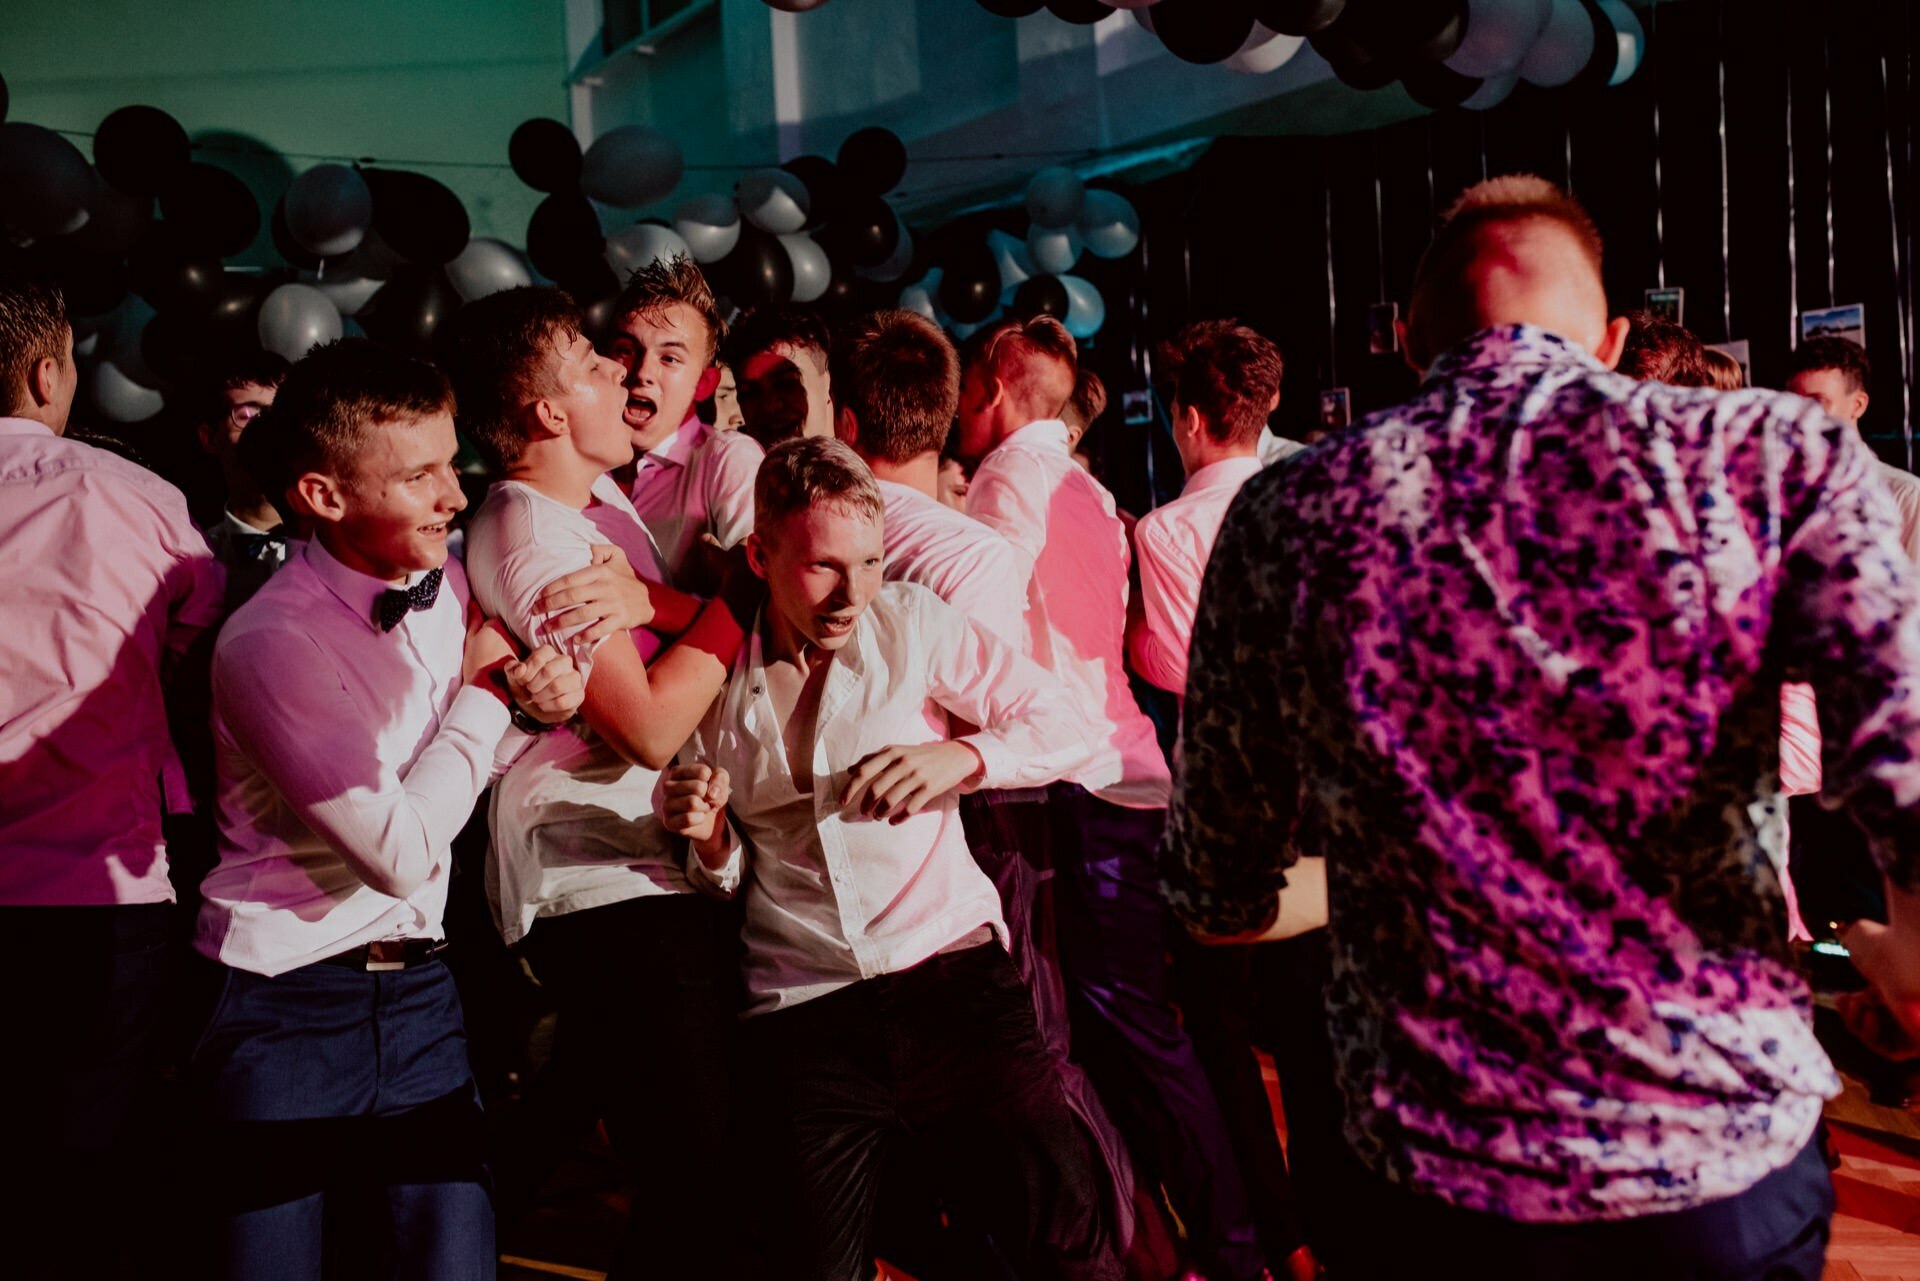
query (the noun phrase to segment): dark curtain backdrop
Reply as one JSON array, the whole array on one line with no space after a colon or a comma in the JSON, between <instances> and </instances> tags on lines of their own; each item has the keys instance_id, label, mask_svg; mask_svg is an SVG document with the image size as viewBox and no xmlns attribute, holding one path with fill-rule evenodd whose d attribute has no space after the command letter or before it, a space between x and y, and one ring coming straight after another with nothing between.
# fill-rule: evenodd
<instances>
[{"instance_id":1,"label":"dark curtain backdrop","mask_svg":"<svg viewBox=\"0 0 1920 1281\"><path fill-rule=\"evenodd\" d=\"M1299 437L1317 421L1321 388L1350 387L1355 418L1402 400L1417 383L1397 356L1368 354L1368 307L1384 300L1402 304L1437 213L1482 175L1527 171L1567 184L1593 214L1607 243L1607 288L1616 311L1642 306L1643 291L1660 283L1685 288L1685 322L1708 342L1747 339L1758 384L1778 385L1799 309L1861 302L1876 383L1864 430L1887 458L1907 463L1912 248L1915 19L1906 0L1667 0L1640 13L1651 29L1647 61L1626 86L1580 93L1519 88L1503 106L1482 114L1453 109L1359 135L1221 138L1191 170L1126 190L1143 214L1144 253L1113 264L1086 259L1079 270L1104 289L1111 318L1086 357L1113 391L1095 448L1102 472L1124 507L1137 512L1178 491L1181 473L1162 421L1150 427L1123 422L1121 391L1146 387L1150 348L1189 320L1234 315L1276 340L1288 360L1276 430ZM1726 164L1723 203L1720 130L1724 103Z\"/></svg>"}]
</instances>

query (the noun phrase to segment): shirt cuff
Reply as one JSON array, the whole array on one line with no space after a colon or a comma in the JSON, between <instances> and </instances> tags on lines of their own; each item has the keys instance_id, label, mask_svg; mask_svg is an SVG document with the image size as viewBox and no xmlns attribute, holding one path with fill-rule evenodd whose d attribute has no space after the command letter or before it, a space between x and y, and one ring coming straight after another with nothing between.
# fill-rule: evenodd
<instances>
[{"instance_id":1,"label":"shirt cuff","mask_svg":"<svg viewBox=\"0 0 1920 1281\"><path fill-rule=\"evenodd\" d=\"M729 900L735 897L743 880L745 859L744 843L740 840L729 820L725 828L728 853L727 861L718 869L712 868L693 849L689 841L686 856L686 869L690 883L697 889L715 898Z\"/></svg>"},{"instance_id":2,"label":"shirt cuff","mask_svg":"<svg viewBox=\"0 0 1920 1281\"><path fill-rule=\"evenodd\" d=\"M985 768L979 776L963 784L958 790L965 795L979 790L1013 785L1020 762L1008 748L988 733L981 732L953 740L971 747L979 754Z\"/></svg>"},{"instance_id":3,"label":"shirt cuff","mask_svg":"<svg viewBox=\"0 0 1920 1281\"><path fill-rule=\"evenodd\" d=\"M476 685L465 685L457 692L442 721L442 728L453 727L464 731L481 743L494 742L492 778L497 779L531 742L531 737L513 727L506 704L490 692Z\"/></svg>"}]
</instances>

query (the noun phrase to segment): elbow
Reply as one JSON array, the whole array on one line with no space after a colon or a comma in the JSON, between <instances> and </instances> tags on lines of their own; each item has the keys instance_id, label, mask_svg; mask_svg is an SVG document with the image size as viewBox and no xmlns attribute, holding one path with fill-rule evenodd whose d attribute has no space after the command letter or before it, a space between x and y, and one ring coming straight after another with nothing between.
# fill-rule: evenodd
<instances>
[{"instance_id":1,"label":"elbow","mask_svg":"<svg viewBox=\"0 0 1920 1281\"><path fill-rule=\"evenodd\" d=\"M682 742L666 742L654 737L644 735L623 737L608 740L622 758L632 765L656 772L664 770L675 761Z\"/></svg>"},{"instance_id":2,"label":"elbow","mask_svg":"<svg viewBox=\"0 0 1920 1281\"><path fill-rule=\"evenodd\" d=\"M375 870L362 871L362 881L380 894L397 899L407 899L425 885L429 877L429 871L414 872L402 869L386 868Z\"/></svg>"}]
</instances>

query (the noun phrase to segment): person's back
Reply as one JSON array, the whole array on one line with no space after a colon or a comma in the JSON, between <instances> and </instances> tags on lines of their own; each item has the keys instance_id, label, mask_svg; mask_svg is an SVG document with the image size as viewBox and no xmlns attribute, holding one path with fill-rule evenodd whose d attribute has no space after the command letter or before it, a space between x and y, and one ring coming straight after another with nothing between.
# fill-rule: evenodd
<instances>
[{"instance_id":1,"label":"person's back","mask_svg":"<svg viewBox=\"0 0 1920 1281\"><path fill-rule=\"evenodd\" d=\"M1920 634L1888 624L1916 611L1916 582L1896 543L1894 511L1859 435L1791 397L1642 385L1608 371L1626 330L1605 320L1596 238L1575 205L1537 180L1506 180L1470 194L1424 264L1413 313L1446 339L1426 342L1421 395L1249 482L1222 531L1209 581L1247 583L1237 600L1209 593L1196 628L1182 770L1169 847L1170 894L1187 919L1217 931L1243 928L1270 912L1285 845L1328 856L1335 965L1329 1004L1353 1150L1380 1181L1407 1189L1409 1211L1475 1248L1496 1248L1491 1223L1573 1222L1591 1231L1552 1248L1622 1259L1656 1240L1697 1260L1737 1238L1753 1267L1814 1251L1832 1198L1811 1136L1837 1079L1812 1033L1808 994L1787 953L1780 889L1766 852L1778 843L1778 698L1782 680L1808 678L1847 736L1829 746L1827 786L1897 850L1913 823L1896 798L1910 794L1920 724L1898 691L1920 666ZM1661 1238L1600 1232L1626 1218ZM1447 1206L1495 1217L1443 1220ZM1761 1275L1703 1265L1690 1275ZM1376 1257L1393 1242L1357 1242Z\"/></svg>"}]
</instances>

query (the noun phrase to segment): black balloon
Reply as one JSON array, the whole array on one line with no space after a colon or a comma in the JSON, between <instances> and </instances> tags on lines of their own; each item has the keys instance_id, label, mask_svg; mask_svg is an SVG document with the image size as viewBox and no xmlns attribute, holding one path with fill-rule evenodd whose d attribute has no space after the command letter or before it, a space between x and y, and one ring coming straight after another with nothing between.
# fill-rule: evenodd
<instances>
[{"instance_id":1,"label":"black balloon","mask_svg":"<svg viewBox=\"0 0 1920 1281\"><path fill-rule=\"evenodd\" d=\"M128 255L129 282L131 289L161 313L180 311L199 315L211 309L224 274L218 256L196 250L168 231L165 225L157 225L132 248Z\"/></svg>"},{"instance_id":2,"label":"black balloon","mask_svg":"<svg viewBox=\"0 0 1920 1281\"><path fill-rule=\"evenodd\" d=\"M1254 11L1256 20L1269 29L1282 34L1295 35L1310 35L1323 29L1338 19L1348 0L1255 0Z\"/></svg>"},{"instance_id":3,"label":"black balloon","mask_svg":"<svg viewBox=\"0 0 1920 1281\"><path fill-rule=\"evenodd\" d=\"M533 118L515 128L509 142L509 160L516 175L533 190L551 193L577 188L582 166L582 151L572 131L559 121L547 118Z\"/></svg>"},{"instance_id":4,"label":"black balloon","mask_svg":"<svg viewBox=\"0 0 1920 1281\"><path fill-rule=\"evenodd\" d=\"M307 250L293 238L286 224L284 197L276 204L269 221L270 236L276 250L284 261L293 266L306 270L318 269L325 259Z\"/></svg>"},{"instance_id":5,"label":"black balloon","mask_svg":"<svg viewBox=\"0 0 1920 1281\"><path fill-rule=\"evenodd\" d=\"M1184 61L1200 64L1218 63L1238 52L1252 33L1254 22L1251 0L1160 0L1151 8L1154 30L1168 50Z\"/></svg>"},{"instance_id":6,"label":"black balloon","mask_svg":"<svg viewBox=\"0 0 1920 1281\"><path fill-rule=\"evenodd\" d=\"M169 230L184 244L200 252L226 257L245 251L261 228L259 205L245 183L233 173L211 164L196 162L160 197L160 208Z\"/></svg>"},{"instance_id":7,"label":"black balloon","mask_svg":"<svg viewBox=\"0 0 1920 1281\"><path fill-rule=\"evenodd\" d=\"M979 0L980 5L998 16L1013 18L1023 17L1039 12L1045 5L1044 0Z\"/></svg>"},{"instance_id":8,"label":"black balloon","mask_svg":"<svg viewBox=\"0 0 1920 1281\"><path fill-rule=\"evenodd\" d=\"M556 281L577 277L593 262L603 262L604 237L597 214L588 198L575 192L549 194L536 208L527 228L526 245L531 263L538 272Z\"/></svg>"},{"instance_id":9,"label":"black balloon","mask_svg":"<svg viewBox=\"0 0 1920 1281\"><path fill-rule=\"evenodd\" d=\"M373 227L389 247L408 261L426 265L442 265L463 252L471 236L470 220L459 197L440 182L421 174L397 170L365 169L361 172L373 196Z\"/></svg>"},{"instance_id":10,"label":"black balloon","mask_svg":"<svg viewBox=\"0 0 1920 1281\"><path fill-rule=\"evenodd\" d=\"M838 167L849 187L864 194L883 195L897 185L905 175L908 159L904 145L896 135L885 128L874 126L855 131L843 142L837 154Z\"/></svg>"},{"instance_id":11,"label":"black balloon","mask_svg":"<svg viewBox=\"0 0 1920 1281\"><path fill-rule=\"evenodd\" d=\"M992 252L983 242L958 247L945 257L939 289L939 302L953 321L971 324L985 320L997 307L1001 289L998 265Z\"/></svg>"},{"instance_id":12,"label":"black balloon","mask_svg":"<svg viewBox=\"0 0 1920 1281\"><path fill-rule=\"evenodd\" d=\"M1594 0L1580 0L1595 28L1595 51L1587 66L1575 78L1568 87L1573 90L1600 89L1607 87L1618 66L1619 42L1617 32L1611 20Z\"/></svg>"},{"instance_id":13,"label":"black balloon","mask_svg":"<svg viewBox=\"0 0 1920 1281\"><path fill-rule=\"evenodd\" d=\"M823 231L820 238L831 259L845 261L856 267L872 267L887 261L898 245L899 222L890 205L879 196L865 195L854 199L846 212Z\"/></svg>"},{"instance_id":14,"label":"black balloon","mask_svg":"<svg viewBox=\"0 0 1920 1281\"><path fill-rule=\"evenodd\" d=\"M368 335L376 341L425 360L433 356L436 337L462 304L461 297L443 270L437 266L410 264L397 268L392 278L376 292L356 317Z\"/></svg>"},{"instance_id":15,"label":"black balloon","mask_svg":"<svg viewBox=\"0 0 1920 1281\"><path fill-rule=\"evenodd\" d=\"M1457 106L1478 90L1485 81L1479 78L1462 75L1441 64L1435 63L1413 67L1402 77L1402 83L1412 98L1421 105L1436 110Z\"/></svg>"},{"instance_id":16,"label":"black balloon","mask_svg":"<svg viewBox=\"0 0 1920 1281\"><path fill-rule=\"evenodd\" d=\"M713 265L712 276L716 290L742 308L776 305L790 301L794 285L793 262L778 237L743 222L739 242L727 256Z\"/></svg>"},{"instance_id":17,"label":"black balloon","mask_svg":"<svg viewBox=\"0 0 1920 1281\"><path fill-rule=\"evenodd\" d=\"M1353 87L1370 89L1384 86L1414 66L1442 61L1458 48L1466 28L1466 0L1349 0L1338 19L1311 38L1312 45L1331 63L1339 79Z\"/></svg>"},{"instance_id":18,"label":"black balloon","mask_svg":"<svg viewBox=\"0 0 1920 1281\"><path fill-rule=\"evenodd\" d=\"M173 311L157 313L147 324L140 337L141 357L157 377L178 388L198 388L218 365L236 353L258 347L257 322L261 279L230 275L215 287L220 300L215 311L204 313Z\"/></svg>"},{"instance_id":19,"label":"black balloon","mask_svg":"<svg viewBox=\"0 0 1920 1281\"><path fill-rule=\"evenodd\" d=\"M1062 319L1066 316L1070 302L1067 289L1057 276L1039 274L1019 284L1014 297L1013 310L1015 314L1026 317L1044 314Z\"/></svg>"},{"instance_id":20,"label":"black balloon","mask_svg":"<svg viewBox=\"0 0 1920 1281\"><path fill-rule=\"evenodd\" d=\"M36 243L26 256L26 264L50 277L60 286L69 314L80 317L97 316L112 310L127 296L129 287L126 263L122 257L89 252L67 236Z\"/></svg>"},{"instance_id":21,"label":"black balloon","mask_svg":"<svg viewBox=\"0 0 1920 1281\"><path fill-rule=\"evenodd\" d=\"M807 188L809 196L807 229L817 228L830 222L846 208L849 197L846 184L837 166L825 157L814 155L802 155L783 164L781 168L801 179Z\"/></svg>"},{"instance_id":22,"label":"black balloon","mask_svg":"<svg viewBox=\"0 0 1920 1281\"><path fill-rule=\"evenodd\" d=\"M100 123L93 140L94 163L103 178L116 189L133 195L150 196L159 195L185 174L191 161L191 146L185 129L169 114L152 106L134 105L114 110Z\"/></svg>"},{"instance_id":23,"label":"black balloon","mask_svg":"<svg viewBox=\"0 0 1920 1281\"><path fill-rule=\"evenodd\" d=\"M1079 25L1091 25L1114 13L1114 7L1096 0L1045 0L1045 7L1055 16L1067 22Z\"/></svg>"},{"instance_id":24,"label":"black balloon","mask_svg":"<svg viewBox=\"0 0 1920 1281\"><path fill-rule=\"evenodd\" d=\"M0 123L6 120L10 103L10 92L4 77L0 75Z\"/></svg>"},{"instance_id":25,"label":"black balloon","mask_svg":"<svg viewBox=\"0 0 1920 1281\"><path fill-rule=\"evenodd\" d=\"M620 276L604 258L569 266L567 273L555 278L557 284L570 295L581 309L586 310L602 300L611 298L619 293L622 282Z\"/></svg>"}]
</instances>

